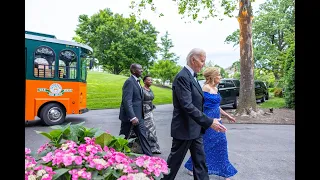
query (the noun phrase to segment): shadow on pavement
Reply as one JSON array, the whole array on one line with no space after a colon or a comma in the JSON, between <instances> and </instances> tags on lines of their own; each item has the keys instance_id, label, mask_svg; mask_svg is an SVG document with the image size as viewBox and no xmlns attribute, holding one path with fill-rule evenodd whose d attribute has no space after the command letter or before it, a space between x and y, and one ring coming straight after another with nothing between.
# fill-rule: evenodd
<instances>
[{"instance_id":1,"label":"shadow on pavement","mask_svg":"<svg viewBox=\"0 0 320 180\"><path fill-rule=\"evenodd\" d=\"M85 121L85 118L77 117L68 117L67 115L65 122L61 125L65 125L71 122L73 124L77 124ZM43 125L40 119L38 117L36 120L32 121L25 122L25 127L37 127L44 126L44 127L47 125Z\"/></svg>"}]
</instances>

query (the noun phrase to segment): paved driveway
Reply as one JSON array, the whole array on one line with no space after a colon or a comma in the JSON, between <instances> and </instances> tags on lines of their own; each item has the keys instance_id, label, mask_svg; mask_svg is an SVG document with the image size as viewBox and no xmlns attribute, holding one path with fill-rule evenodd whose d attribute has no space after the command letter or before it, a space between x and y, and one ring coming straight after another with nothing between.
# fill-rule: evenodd
<instances>
[{"instance_id":1,"label":"paved driveway","mask_svg":"<svg viewBox=\"0 0 320 180\"><path fill-rule=\"evenodd\" d=\"M231 180L291 180L295 179L295 125L274 125L252 124L225 124L228 129L227 135L229 152L229 159L234 165L239 172ZM90 127L99 127L103 130L108 130L113 134L118 135L120 127L120 122L118 119L119 109L109 109L105 110L93 110L81 115L73 115L67 116L66 123L71 122L77 123L85 121L85 126ZM154 115L157 127L157 134L162 152L160 157L167 159L171 147L170 126L172 114L172 104L168 105L158 105ZM49 131L50 128L42 126L36 120L25 126L25 146L31 148L32 152L48 140L43 137L35 133L34 130L45 131ZM175 180L193 180L191 176L187 175L183 165L190 155L187 154ZM210 180L223 180L223 178L215 176L210 176Z\"/></svg>"}]
</instances>

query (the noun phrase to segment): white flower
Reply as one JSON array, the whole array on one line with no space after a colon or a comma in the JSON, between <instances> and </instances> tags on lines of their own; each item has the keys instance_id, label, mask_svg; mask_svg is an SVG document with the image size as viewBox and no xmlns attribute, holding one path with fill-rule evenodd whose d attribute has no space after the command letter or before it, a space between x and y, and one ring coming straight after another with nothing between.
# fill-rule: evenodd
<instances>
[{"instance_id":1,"label":"white flower","mask_svg":"<svg viewBox=\"0 0 320 180\"><path fill-rule=\"evenodd\" d=\"M116 169L120 169L121 171L124 167L124 164L117 164L115 168Z\"/></svg>"},{"instance_id":2,"label":"white flower","mask_svg":"<svg viewBox=\"0 0 320 180\"><path fill-rule=\"evenodd\" d=\"M41 177L42 175L46 174L46 171L42 169L38 171L37 170L37 175L36 173L37 177Z\"/></svg>"},{"instance_id":3,"label":"white flower","mask_svg":"<svg viewBox=\"0 0 320 180\"><path fill-rule=\"evenodd\" d=\"M87 146L86 147L86 151L89 152L90 152L93 147L94 149L94 146L93 145L89 145Z\"/></svg>"},{"instance_id":4,"label":"white flower","mask_svg":"<svg viewBox=\"0 0 320 180\"><path fill-rule=\"evenodd\" d=\"M144 163L143 167L146 168L147 168L148 165L150 161L149 160L145 160Z\"/></svg>"},{"instance_id":5,"label":"white flower","mask_svg":"<svg viewBox=\"0 0 320 180\"><path fill-rule=\"evenodd\" d=\"M34 164L33 163L29 161L25 161L25 169L30 169L34 167L36 165Z\"/></svg>"},{"instance_id":6,"label":"white flower","mask_svg":"<svg viewBox=\"0 0 320 180\"><path fill-rule=\"evenodd\" d=\"M36 175L29 175L28 178L28 180L36 180Z\"/></svg>"},{"instance_id":7,"label":"white flower","mask_svg":"<svg viewBox=\"0 0 320 180\"><path fill-rule=\"evenodd\" d=\"M107 165L107 162L105 160L101 159L93 159L93 161L94 163L99 164L105 166Z\"/></svg>"},{"instance_id":8,"label":"white flower","mask_svg":"<svg viewBox=\"0 0 320 180\"><path fill-rule=\"evenodd\" d=\"M133 174L129 174L128 177L131 177L135 180L149 180L151 179L147 177L145 173L140 172L140 173Z\"/></svg>"},{"instance_id":9,"label":"white flower","mask_svg":"<svg viewBox=\"0 0 320 180\"><path fill-rule=\"evenodd\" d=\"M44 174L42 177L42 179L50 177L49 176L49 174Z\"/></svg>"},{"instance_id":10,"label":"white flower","mask_svg":"<svg viewBox=\"0 0 320 180\"><path fill-rule=\"evenodd\" d=\"M62 144L61 147L61 148L64 152L68 147L68 144Z\"/></svg>"},{"instance_id":11,"label":"white flower","mask_svg":"<svg viewBox=\"0 0 320 180\"><path fill-rule=\"evenodd\" d=\"M78 176L82 176L82 175L84 171L82 170L80 170L77 172Z\"/></svg>"}]
</instances>

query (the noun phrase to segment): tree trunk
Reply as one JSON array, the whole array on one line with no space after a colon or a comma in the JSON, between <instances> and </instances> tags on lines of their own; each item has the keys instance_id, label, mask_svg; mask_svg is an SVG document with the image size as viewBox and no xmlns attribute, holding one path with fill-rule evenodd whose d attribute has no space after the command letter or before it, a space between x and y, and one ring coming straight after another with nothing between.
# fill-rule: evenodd
<instances>
[{"instance_id":1,"label":"tree trunk","mask_svg":"<svg viewBox=\"0 0 320 180\"><path fill-rule=\"evenodd\" d=\"M252 9L250 4L250 0L241 0L239 6L240 4L240 9L238 18L240 29L240 74L241 72L240 81L239 104L236 111L240 115L244 114L251 115L251 113L257 111L255 94L254 77L254 69L252 39L252 20L253 18L252 13Z\"/></svg>"}]
</instances>

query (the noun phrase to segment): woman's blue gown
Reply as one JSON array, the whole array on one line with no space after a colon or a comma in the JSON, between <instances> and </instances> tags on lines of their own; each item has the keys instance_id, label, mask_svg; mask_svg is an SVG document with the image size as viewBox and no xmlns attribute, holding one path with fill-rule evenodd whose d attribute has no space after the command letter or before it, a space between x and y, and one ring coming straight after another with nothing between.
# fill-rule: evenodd
<instances>
[{"instance_id":1,"label":"woman's blue gown","mask_svg":"<svg viewBox=\"0 0 320 180\"><path fill-rule=\"evenodd\" d=\"M206 155L206 162L208 169L208 175L216 175L221 176L227 178L234 175L238 172L234 167L229 161L228 156L227 141L225 133L217 132L209 127L206 131L203 137L204 150ZM207 92L204 92L204 112L208 117L213 118L220 118L220 102L221 98L219 93L215 94L211 94ZM192 171L192 162L191 156L185 164L185 168Z\"/></svg>"}]
</instances>

